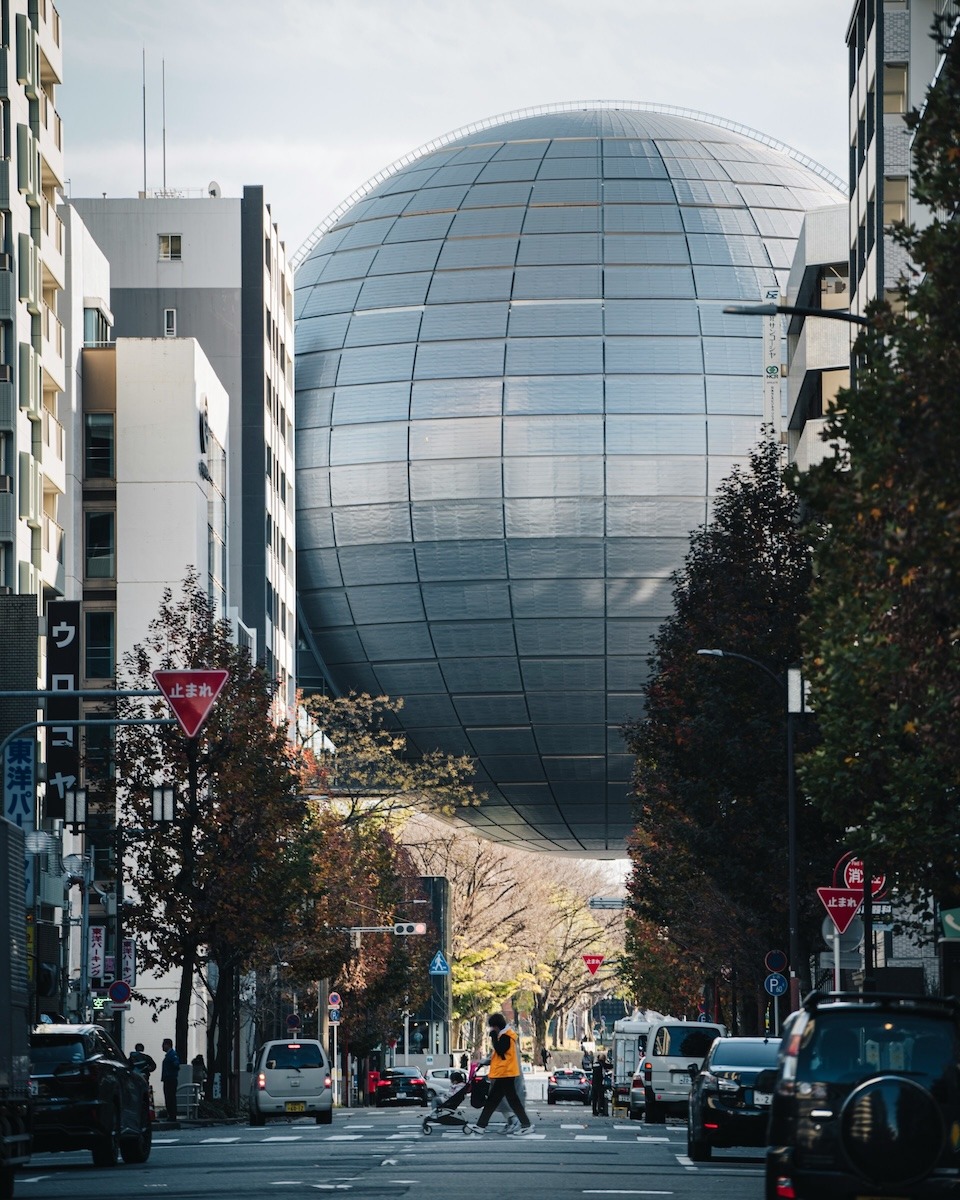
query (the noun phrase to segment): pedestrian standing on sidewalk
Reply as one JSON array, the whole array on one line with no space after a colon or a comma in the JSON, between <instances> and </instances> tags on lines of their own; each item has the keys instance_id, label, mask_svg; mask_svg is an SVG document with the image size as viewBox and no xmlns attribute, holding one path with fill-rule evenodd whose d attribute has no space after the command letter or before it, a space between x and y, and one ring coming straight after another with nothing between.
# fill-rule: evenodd
<instances>
[{"instance_id":1,"label":"pedestrian standing on sidewalk","mask_svg":"<svg viewBox=\"0 0 960 1200\"><path fill-rule=\"evenodd\" d=\"M162 1041L162 1048L164 1055L161 1065L161 1079L163 1090L167 1120L173 1121L177 1120L177 1088L180 1066L180 1061L171 1039L167 1038Z\"/></svg>"},{"instance_id":2,"label":"pedestrian standing on sidewalk","mask_svg":"<svg viewBox=\"0 0 960 1200\"><path fill-rule=\"evenodd\" d=\"M605 1054L601 1051L592 1069L591 1094L593 1115L606 1115L607 1106L605 1100L605 1076L608 1066Z\"/></svg>"},{"instance_id":3,"label":"pedestrian standing on sidewalk","mask_svg":"<svg viewBox=\"0 0 960 1200\"><path fill-rule=\"evenodd\" d=\"M519 1122L515 1135L527 1134L532 1127L530 1120L517 1093L517 1083L522 1074L517 1034L507 1027L507 1021L501 1013L494 1013L488 1017L488 1028L492 1049L489 1073L490 1087L487 1099L475 1125L470 1127L472 1132L483 1134L492 1115L502 1100L506 1100Z\"/></svg>"}]
</instances>

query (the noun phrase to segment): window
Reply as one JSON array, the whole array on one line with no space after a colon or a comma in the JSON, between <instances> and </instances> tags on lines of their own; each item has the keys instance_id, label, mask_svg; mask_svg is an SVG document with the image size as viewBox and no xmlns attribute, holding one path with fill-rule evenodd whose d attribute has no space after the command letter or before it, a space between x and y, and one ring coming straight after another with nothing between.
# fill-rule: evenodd
<instances>
[{"instance_id":1,"label":"window","mask_svg":"<svg viewBox=\"0 0 960 1200\"><path fill-rule=\"evenodd\" d=\"M114 676L115 660L115 614L111 611L101 611L95 610L85 612L84 669L84 673L87 679L110 679Z\"/></svg>"},{"instance_id":2,"label":"window","mask_svg":"<svg viewBox=\"0 0 960 1200\"><path fill-rule=\"evenodd\" d=\"M907 67L903 65L885 65L883 69L883 113L888 114L904 114L907 110Z\"/></svg>"},{"instance_id":3,"label":"window","mask_svg":"<svg viewBox=\"0 0 960 1200\"><path fill-rule=\"evenodd\" d=\"M907 208L908 190L906 177L885 177L883 183L883 224L886 228L897 222L904 222L907 218Z\"/></svg>"},{"instance_id":4,"label":"window","mask_svg":"<svg viewBox=\"0 0 960 1200\"><path fill-rule=\"evenodd\" d=\"M114 449L115 445L114 422L114 413L85 413L84 420L84 477L89 480L98 479L113 479L115 474Z\"/></svg>"},{"instance_id":5,"label":"window","mask_svg":"<svg viewBox=\"0 0 960 1200\"><path fill-rule=\"evenodd\" d=\"M159 257L160 261L181 261L181 234L165 233L167 234L159 234Z\"/></svg>"},{"instance_id":6,"label":"window","mask_svg":"<svg viewBox=\"0 0 960 1200\"><path fill-rule=\"evenodd\" d=\"M166 308L164 311L164 337L177 337L177 310L174 308Z\"/></svg>"},{"instance_id":7,"label":"window","mask_svg":"<svg viewBox=\"0 0 960 1200\"><path fill-rule=\"evenodd\" d=\"M115 579L115 512L87 511L85 515L85 575L91 579Z\"/></svg>"},{"instance_id":8,"label":"window","mask_svg":"<svg viewBox=\"0 0 960 1200\"><path fill-rule=\"evenodd\" d=\"M105 316L101 310L87 307L84 311L84 346L95 346L109 344L110 338L110 326Z\"/></svg>"}]
</instances>

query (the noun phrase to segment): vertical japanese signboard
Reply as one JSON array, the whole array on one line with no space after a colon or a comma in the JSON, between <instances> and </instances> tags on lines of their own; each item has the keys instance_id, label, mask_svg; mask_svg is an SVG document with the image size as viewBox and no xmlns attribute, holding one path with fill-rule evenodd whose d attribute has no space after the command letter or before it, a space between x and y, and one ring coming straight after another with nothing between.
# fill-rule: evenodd
<instances>
[{"instance_id":1,"label":"vertical japanese signboard","mask_svg":"<svg viewBox=\"0 0 960 1200\"><path fill-rule=\"evenodd\" d=\"M763 422L772 426L776 437L780 434L782 426L781 371L781 318L779 314L762 317L763 327L762 351L763 355L762 367L763 373ZM780 299L779 288L774 287L765 289L763 299L765 303L779 304Z\"/></svg>"},{"instance_id":2,"label":"vertical japanese signboard","mask_svg":"<svg viewBox=\"0 0 960 1200\"><path fill-rule=\"evenodd\" d=\"M47 688L50 695L47 701L47 720L53 722L47 726L47 778L44 809L44 816L48 818L65 818L65 793L79 787L79 731L76 725L57 725L56 721L77 721L80 716L79 698L70 697L57 698L56 692L78 691L80 683L81 618L80 603L73 600L49 603L47 617Z\"/></svg>"},{"instance_id":3,"label":"vertical japanese signboard","mask_svg":"<svg viewBox=\"0 0 960 1200\"><path fill-rule=\"evenodd\" d=\"M105 937L106 930L104 926L94 925L89 928L88 970L90 979L102 981L106 968Z\"/></svg>"},{"instance_id":4,"label":"vertical japanese signboard","mask_svg":"<svg viewBox=\"0 0 960 1200\"><path fill-rule=\"evenodd\" d=\"M5 818L28 833L36 829L36 742L35 737L12 739L5 748L2 765L3 775L2 787L3 807L2 813ZM34 902L34 856L28 852L24 857L24 902L27 909L32 909Z\"/></svg>"}]
</instances>

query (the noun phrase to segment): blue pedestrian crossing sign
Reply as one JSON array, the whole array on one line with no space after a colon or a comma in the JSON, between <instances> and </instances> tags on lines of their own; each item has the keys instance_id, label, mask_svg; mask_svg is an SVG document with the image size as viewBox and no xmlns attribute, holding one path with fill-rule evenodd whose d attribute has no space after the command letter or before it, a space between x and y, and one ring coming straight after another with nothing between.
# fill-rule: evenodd
<instances>
[{"instance_id":1,"label":"blue pedestrian crossing sign","mask_svg":"<svg viewBox=\"0 0 960 1200\"><path fill-rule=\"evenodd\" d=\"M450 974L450 967L441 950L438 950L429 965L428 972L431 975L446 975Z\"/></svg>"}]
</instances>

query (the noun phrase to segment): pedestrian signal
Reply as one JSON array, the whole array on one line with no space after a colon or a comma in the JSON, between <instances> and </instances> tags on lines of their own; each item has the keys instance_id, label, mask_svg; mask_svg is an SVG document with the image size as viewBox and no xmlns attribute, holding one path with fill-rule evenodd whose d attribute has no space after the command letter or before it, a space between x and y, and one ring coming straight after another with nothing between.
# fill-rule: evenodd
<instances>
[{"instance_id":1,"label":"pedestrian signal","mask_svg":"<svg viewBox=\"0 0 960 1200\"><path fill-rule=\"evenodd\" d=\"M394 924L393 930L395 935L424 935L426 932L426 924L422 922L398 922Z\"/></svg>"}]
</instances>

